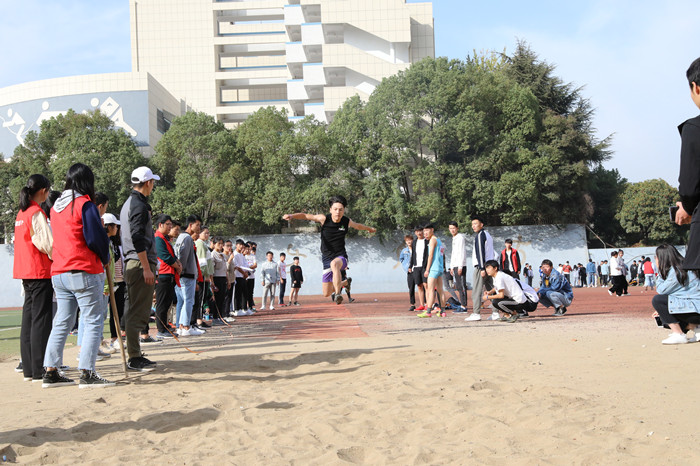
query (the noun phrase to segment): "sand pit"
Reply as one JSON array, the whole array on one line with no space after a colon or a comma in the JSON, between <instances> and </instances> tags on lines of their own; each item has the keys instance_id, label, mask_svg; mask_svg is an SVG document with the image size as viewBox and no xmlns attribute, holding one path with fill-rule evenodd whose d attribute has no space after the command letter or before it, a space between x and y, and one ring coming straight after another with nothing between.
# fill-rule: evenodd
<instances>
[{"instance_id":1,"label":"sand pit","mask_svg":"<svg viewBox=\"0 0 700 466\"><path fill-rule=\"evenodd\" d=\"M700 403L693 397L700 378L693 365L700 344L664 347L659 343L668 333L653 326L649 296L633 288L631 297L610 297L603 289L582 289L565 317L557 318L541 308L534 317L512 324L485 321L466 324L463 315L450 313L447 318L418 319L408 312L405 295L359 295L356 303L336 307L325 299L305 297L303 306L238 319L231 328L218 327L203 337L184 339L196 356L174 341L144 348L150 358L160 363L157 371L147 374L133 373L115 388L82 391L75 386L44 390L11 371L17 360L0 362L3 377L0 447L10 461L33 464L118 463L165 464L684 464L700 458L694 446L700 438L693 414L700 412ZM100 373L110 379L122 379L120 360L114 359L98 363ZM75 348L66 349L65 360L75 364Z\"/></svg>"}]
</instances>

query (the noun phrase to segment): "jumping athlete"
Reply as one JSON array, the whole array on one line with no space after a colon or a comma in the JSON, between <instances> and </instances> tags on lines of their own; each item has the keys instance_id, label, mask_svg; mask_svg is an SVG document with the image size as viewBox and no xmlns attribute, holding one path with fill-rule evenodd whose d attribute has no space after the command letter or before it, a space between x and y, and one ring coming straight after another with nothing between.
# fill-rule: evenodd
<instances>
[{"instance_id":1,"label":"jumping athlete","mask_svg":"<svg viewBox=\"0 0 700 466\"><path fill-rule=\"evenodd\" d=\"M321 224L321 247L323 266L322 291L324 296L330 296L336 304L341 304L343 300L341 293L343 288L348 286L348 280L344 280L342 272L348 267L348 258L345 246L345 237L349 228L367 231L371 233L377 232L375 228L354 222L344 215L347 201L343 196L334 196L329 201L330 211L327 215L320 214L316 215L303 213L285 214L282 218L287 221L293 219L314 221Z\"/></svg>"}]
</instances>

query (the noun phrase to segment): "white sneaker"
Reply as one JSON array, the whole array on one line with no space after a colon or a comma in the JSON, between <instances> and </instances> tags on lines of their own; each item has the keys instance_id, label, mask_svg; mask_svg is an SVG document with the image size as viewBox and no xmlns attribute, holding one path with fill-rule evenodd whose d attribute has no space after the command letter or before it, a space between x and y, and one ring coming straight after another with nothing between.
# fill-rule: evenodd
<instances>
[{"instance_id":1,"label":"white sneaker","mask_svg":"<svg viewBox=\"0 0 700 466\"><path fill-rule=\"evenodd\" d=\"M190 329L194 329L202 333L202 334L206 333L206 330L198 325L194 325L190 327L192 328Z\"/></svg>"},{"instance_id":2,"label":"white sneaker","mask_svg":"<svg viewBox=\"0 0 700 466\"><path fill-rule=\"evenodd\" d=\"M479 321L481 320L481 316L480 314L472 313L472 314L465 318L464 320L467 321Z\"/></svg>"},{"instance_id":3,"label":"white sneaker","mask_svg":"<svg viewBox=\"0 0 700 466\"><path fill-rule=\"evenodd\" d=\"M102 344L99 349L105 353L107 353L112 354L116 352L116 349L111 345L111 341L104 340Z\"/></svg>"},{"instance_id":4,"label":"white sneaker","mask_svg":"<svg viewBox=\"0 0 700 466\"><path fill-rule=\"evenodd\" d=\"M250 316L256 313L254 312L256 311L251 310L253 309L249 309L244 311L246 316Z\"/></svg>"},{"instance_id":5,"label":"white sneaker","mask_svg":"<svg viewBox=\"0 0 700 466\"><path fill-rule=\"evenodd\" d=\"M231 317L227 317L223 318L224 321L228 323L231 323L235 321L235 318Z\"/></svg>"},{"instance_id":6,"label":"white sneaker","mask_svg":"<svg viewBox=\"0 0 700 466\"><path fill-rule=\"evenodd\" d=\"M205 331L196 327L192 326L191 328L190 326L189 332L191 336L199 336L204 334L205 332Z\"/></svg>"},{"instance_id":7,"label":"white sneaker","mask_svg":"<svg viewBox=\"0 0 700 466\"><path fill-rule=\"evenodd\" d=\"M500 319L500 316L498 312L492 312L492 315L486 320L497 321Z\"/></svg>"},{"instance_id":8,"label":"white sneaker","mask_svg":"<svg viewBox=\"0 0 700 466\"><path fill-rule=\"evenodd\" d=\"M270 310L275 310L275 307L271 305L270 308ZM262 307L261 309L263 309Z\"/></svg>"},{"instance_id":9,"label":"white sneaker","mask_svg":"<svg viewBox=\"0 0 700 466\"><path fill-rule=\"evenodd\" d=\"M179 328L177 331L177 335L180 336L192 336L191 329Z\"/></svg>"},{"instance_id":10,"label":"white sneaker","mask_svg":"<svg viewBox=\"0 0 700 466\"><path fill-rule=\"evenodd\" d=\"M247 316L248 314L243 310L237 310L233 312L233 316L238 317Z\"/></svg>"},{"instance_id":11,"label":"white sneaker","mask_svg":"<svg viewBox=\"0 0 700 466\"><path fill-rule=\"evenodd\" d=\"M261 305L260 310L265 310L265 308L266 307L262 306ZM274 307L271 307L271 309L274 309Z\"/></svg>"},{"instance_id":12,"label":"white sneaker","mask_svg":"<svg viewBox=\"0 0 700 466\"><path fill-rule=\"evenodd\" d=\"M689 341L685 334L672 333L669 337L663 340L662 339L662 344L669 345L681 344L685 344L689 342Z\"/></svg>"}]
</instances>

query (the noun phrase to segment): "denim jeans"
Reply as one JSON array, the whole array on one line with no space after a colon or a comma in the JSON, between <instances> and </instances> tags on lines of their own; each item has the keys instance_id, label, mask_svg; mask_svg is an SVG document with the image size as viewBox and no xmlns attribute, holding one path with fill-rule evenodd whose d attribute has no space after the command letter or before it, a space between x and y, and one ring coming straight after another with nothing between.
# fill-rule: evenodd
<instances>
[{"instance_id":1,"label":"denim jeans","mask_svg":"<svg viewBox=\"0 0 700 466\"><path fill-rule=\"evenodd\" d=\"M547 291L539 294L540 298L539 302L546 307L554 306L557 309L563 306L565 307L571 305L571 300L569 299L562 293L554 291Z\"/></svg>"},{"instance_id":2,"label":"denim jeans","mask_svg":"<svg viewBox=\"0 0 700 466\"><path fill-rule=\"evenodd\" d=\"M175 288L177 298L176 315L176 322L182 326L189 327L194 303L196 280L197 279L181 277L180 282L181 286Z\"/></svg>"},{"instance_id":3,"label":"denim jeans","mask_svg":"<svg viewBox=\"0 0 700 466\"><path fill-rule=\"evenodd\" d=\"M594 273L588 273L587 276L587 282L588 286L595 286L595 282L596 274Z\"/></svg>"},{"instance_id":4,"label":"denim jeans","mask_svg":"<svg viewBox=\"0 0 700 466\"><path fill-rule=\"evenodd\" d=\"M84 326L85 328L84 322L83 315L81 312L78 324L77 346L79 347L82 346L82 341L84 333ZM105 320L107 316L109 311L109 295L105 296L103 294L105 301L104 307L105 315Z\"/></svg>"},{"instance_id":5,"label":"denim jeans","mask_svg":"<svg viewBox=\"0 0 700 466\"><path fill-rule=\"evenodd\" d=\"M75 321L78 305L81 310L81 322L84 326L78 369L94 370L97 352L102 340L105 312L105 302L103 293L104 279L104 274L91 274L84 272L66 273L52 276L52 283L56 294L57 306L57 311L53 321L53 327L49 339L44 360L44 367L60 367L65 343Z\"/></svg>"}]
</instances>

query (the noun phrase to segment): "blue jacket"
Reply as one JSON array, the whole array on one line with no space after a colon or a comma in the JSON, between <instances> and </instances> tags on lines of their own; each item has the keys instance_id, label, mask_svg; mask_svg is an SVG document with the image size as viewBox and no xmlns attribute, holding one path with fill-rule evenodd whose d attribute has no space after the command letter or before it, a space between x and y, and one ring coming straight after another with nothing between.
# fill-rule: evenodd
<instances>
[{"instance_id":1,"label":"blue jacket","mask_svg":"<svg viewBox=\"0 0 700 466\"><path fill-rule=\"evenodd\" d=\"M688 271L688 280L685 286L681 285L678 280L674 269L670 268L667 277L664 281L659 274L656 286L657 293L665 295L668 295L668 303L669 313L673 314L688 313L700 313L700 280L692 271Z\"/></svg>"},{"instance_id":2,"label":"blue jacket","mask_svg":"<svg viewBox=\"0 0 700 466\"><path fill-rule=\"evenodd\" d=\"M586 266L586 270L588 274L593 274L597 273L597 271L596 264L593 262L588 262Z\"/></svg>"},{"instance_id":3,"label":"blue jacket","mask_svg":"<svg viewBox=\"0 0 700 466\"><path fill-rule=\"evenodd\" d=\"M411 263L411 254L412 254L411 250L407 247L405 247L400 253L400 255L399 260L405 272L407 273Z\"/></svg>"},{"instance_id":4,"label":"blue jacket","mask_svg":"<svg viewBox=\"0 0 700 466\"><path fill-rule=\"evenodd\" d=\"M549 277L542 275L542 283L538 293L539 296L545 296L545 292L554 291L564 294L569 300L573 300L573 292L570 284L559 272L554 269L552 269Z\"/></svg>"}]
</instances>

